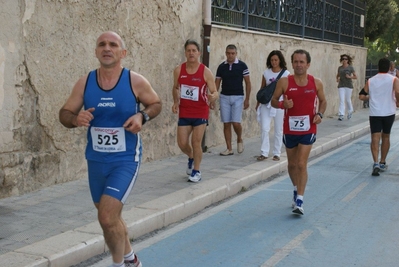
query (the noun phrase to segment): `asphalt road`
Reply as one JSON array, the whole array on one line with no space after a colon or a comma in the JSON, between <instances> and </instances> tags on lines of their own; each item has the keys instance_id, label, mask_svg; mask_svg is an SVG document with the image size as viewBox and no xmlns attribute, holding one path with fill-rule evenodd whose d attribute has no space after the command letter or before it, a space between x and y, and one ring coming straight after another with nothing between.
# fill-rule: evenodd
<instances>
[{"instance_id":1,"label":"asphalt road","mask_svg":"<svg viewBox=\"0 0 399 267\"><path fill-rule=\"evenodd\" d=\"M399 266L399 204L399 135L392 134L391 139L391 149L387 160L388 170L377 177L371 176L372 161L370 151L370 136L367 135L329 153L309 161L309 179L304 199L304 208L305 214L301 216L292 214L291 209L292 185L286 173L271 181L258 186L217 206L209 208L192 218L161 231L139 242L134 242L134 248L145 267L203 267L224 266L228 267L283 266L309 267L332 266ZM92 266L101 267L110 266L111 258L105 255L101 261L79 266ZM393 133L398 132L399 124L394 124Z\"/></svg>"}]
</instances>

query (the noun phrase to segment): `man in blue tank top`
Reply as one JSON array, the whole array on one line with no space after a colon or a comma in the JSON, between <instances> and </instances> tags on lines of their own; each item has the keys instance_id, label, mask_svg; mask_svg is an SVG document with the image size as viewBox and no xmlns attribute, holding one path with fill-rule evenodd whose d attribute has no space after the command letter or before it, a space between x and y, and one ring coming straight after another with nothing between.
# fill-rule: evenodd
<instances>
[{"instance_id":1,"label":"man in blue tank top","mask_svg":"<svg viewBox=\"0 0 399 267\"><path fill-rule=\"evenodd\" d=\"M127 233L126 225L121 216L123 206L137 179L142 153L141 139L139 133L145 123L159 114L161 110L161 100L151 86L147 79L139 74L122 67L121 62L127 53L124 42L118 34L109 31L102 34L97 38L95 53L100 63L100 67L79 79L75 85L71 94L59 113L59 120L66 128L87 127L87 143L85 156L87 160L90 190L94 204L98 211L98 220L103 230L104 238L112 255L113 267L131 266L138 267L143 266L133 251ZM140 103L145 107L140 111Z\"/></svg>"}]
</instances>

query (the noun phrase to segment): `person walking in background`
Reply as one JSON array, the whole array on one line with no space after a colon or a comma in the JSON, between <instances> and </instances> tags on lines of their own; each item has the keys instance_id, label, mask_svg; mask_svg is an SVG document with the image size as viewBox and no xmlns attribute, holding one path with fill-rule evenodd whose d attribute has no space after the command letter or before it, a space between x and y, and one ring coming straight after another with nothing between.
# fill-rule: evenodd
<instances>
[{"instance_id":1,"label":"person walking in background","mask_svg":"<svg viewBox=\"0 0 399 267\"><path fill-rule=\"evenodd\" d=\"M172 92L174 103L172 107L172 112L179 115L177 131L177 139L179 147L188 157L188 166L186 172L189 176L187 181L191 182L199 182L202 178L200 170L200 164L202 160L202 148L201 143L208 123L209 111L209 105L214 103L218 97L213 74L205 65L199 62L200 52L200 46L196 41L188 39L184 44L186 61L174 69L174 82ZM191 145L190 142L190 135L191 137Z\"/></svg>"},{"instance_id":2,"label":"person walking in background","mask_svg":"<svg viewBox=\"0 0 399 267\"><path fill-rule=\"evenodd\" d=\"M295 51L291 56L291 60L294 74L280 79L277 83L275 91L271 101L274 108L284 109L285 113L283 131L284 133L283 138L286 150L288 165L288 172L294 188L293 195L292 212L300 215L304 215L303 202L303 198L308 178L307 164L312 145L316 141L317 125L322 122L323 115L327 106L327 102L324 93L323 85L320 79L315 78L307 73L311 60L310 54L305 50L300 49ZM279 100L283 95L283 101Z\"/></svg>"},{"instance_id":3,"label":"person walking in background","mask_svg":"<svg viewBox=\"0 0 399 267\"><path fill-rule=\"evenodd\" d=\"M353 84L352 80L357 78L355 71L352 65L352 57L346 54L342 54L340 57L340 61L342 65L338 67L337 76L336 74L336 79L338 83L339 98L340 100L339 105L338 120L341 121L344 119L345 112L345 108L347 108L347 117L348 121L352 116L353 112L353 107L351 99L353 88Z\"/></svg>"},{"instance_id":4,"label":"person walking in background","mask_svg":"<svg viewBox=\"0 0 399 267\"><path fill-rule=\"evenodd\" d=\"M122 208L136 181L142 157L142 142L139 134L145 123L159 114L161 110L161 100L151 86L147 79L137 73L122 67L121 61L127 54L124 42L118 34L109 31L102 34L97 38L95 54L100 64L99 68L80 78L75 85L70 96L59 112L59 120L66 128L83 127L88 127L87 136L86 156L88 167L88 175L91 194L94 204L98 211L98 219L103 231L106 243L112 255L113 267L129 266L134 267L142 267L141 263L132 249L130 242L126 225L122 217ZM145 107L140 111L140 102Z\"/></svg>"},{"instance_id":5,"label":"person walking in background","mask_svg":"<svg viewBox=\"0 0 399 267\"><path fill-rule=\"evenodd\" d=\"M283 139L283 126L284 110L272 107L270 102L266 104L262 104L257 101L256 107L258 122L260 122L261 128L261 155L257 157L258 162L268 158L270 148L269 135L271 121L274 120L274 137L273 160L277 161L280 160L281 150ZM261 82L261 88L275 81L280 72L283 71L282 77L287 77L289 74L283 54L278 50L274 50L268 54L266 63L267 69L264 71ZM283 98L281 95L280 102Z\"/></svg>"},{"instance_id":6,"label":"person walking in background","mask_svg":"<svg viewBox=\"0 0 399 267\"><path fill-rule=\"evenodd\" d=\"M390 61L390 67L388 73L392 75L393 76L399 77L399 69L398 71L395 67L395 63L394 61Z\"/></svg>"},{"instance_id":7,"label":"person walking in background","mask_svg":"<svg viewBox=\"0 0 399 267\"><path fill-rule=\"evenodd\" d=\"M379 172L387 170L386 159L390 146L390 134L395 118L396 109L399 105L398 98L399 100L399 78L388 73L390 65L388 58L381 58L378 63L378 74L370 78L366 83L363 90L359 94L359 100L369 100L369 118L371 137L371 143L370 147L373 160L372 176L379 176ZM379 156L381 150L380 161ZM381 142L381 149L380 146L380 140Z\"/></svg>"},{"instance_id":8,"label":"person walking in background","mask_svg":"<svg viewBox=\"0 0 399 267\"><path fill-rule=\"evenodd\" d=\"M226 61L225 61L219 65L216 74L215 84L218 91L221 83L222 85L222 89L220 95L220 112L227 149L219 154L222 156L227 156L235 154L232 149L232 127L237 136L237 152L242 154L244 147L242 136L242 127L241 123L242 119L242 111L248 109L251 90L250 74L247 65L242 61L237 58L237 49L235 45L229 44L226 48ZM245 82L245 92L244 94L243 79Z\"/></svg>"}]
</instances>

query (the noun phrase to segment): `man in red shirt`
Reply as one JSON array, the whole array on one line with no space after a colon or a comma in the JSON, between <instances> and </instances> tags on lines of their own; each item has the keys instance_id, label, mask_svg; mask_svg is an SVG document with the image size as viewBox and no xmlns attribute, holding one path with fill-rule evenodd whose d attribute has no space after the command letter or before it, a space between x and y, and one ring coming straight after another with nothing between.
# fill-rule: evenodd
<instances>
[{"instance_id":1,"label":"man in red shirt","mask_svg":"<svg viewBox=\"0 0 399 267\"><path fill-rule=\"evenodd\" d=\"M282 78L278 81L271 103L273 107L280 108L285 110L283 135L283 141L286 147L286 151L288 163L288 172L294 187L293 198L293 213L304 215L303 204L303 197L308 179L307 166L308 158L313 144L316 140L317 124L321 123L327 104L322 83L320 79L315 78L306 72L310 66L311 58L307 51L301 49L294 51L291 57L292 66L294 70L294 75L290 75ZM280 95L284 95L284 101L279 101Z\"/></svg>"},{"instance_id":2,"label":"man in red shirt","mask_svg":"<svg viewBox=\"0 0 399 267\"><path fill-rule=\"evenodd\" d=\"M217 100L218 96L213 74L206 66L199 62L200 52L199 44L193 40L187 40L185 44L185 54L187 61L175 68L174 73L174 83L172 91L174 102L172 109L172 113L179 113L179 117L177 135L178 144L180 148L188 157L188 167L186 172L189 176L187 181L194 182L199 182L201 179L200 165L202 158L202 150L201 143L208 123L209 111L209 104L213 103ZM191 145L190 142L190 134L191 136Z\"/></svg>"}]
</instances>

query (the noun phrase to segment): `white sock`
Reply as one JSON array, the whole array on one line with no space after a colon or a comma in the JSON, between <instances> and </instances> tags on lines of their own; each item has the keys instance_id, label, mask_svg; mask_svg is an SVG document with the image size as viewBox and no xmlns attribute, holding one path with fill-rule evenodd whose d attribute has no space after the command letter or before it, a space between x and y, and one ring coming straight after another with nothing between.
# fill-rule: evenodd
<instances>
[{"instance_id":1,"label":"white sock","mask_svg":"<svg viewBox=\"0 0 399 267\"><path fill-rule=\"evenodd\" d=\"M297 195L297 199L301 200L302 202L303 200L303 195Z\"/></svg>"},{"instance_id":2,"label":"white sock","mask_svg":"<svg viewBox=\"0 0 399 267\"><path fill-rule=\"evenodd\" d=\"M297 191L297 186L294 186L294 191Z\"/></svg>"},{"instance_id":3,"label":"white sock","mask_svg":"<svg viewBox=\"0 0 399 267\"><path fill-rule=\"evenodd\" d=\"M124 259L128 261L133 261L134 259L134 255L135 255L133 250L132 248L131 252L125 255L124 254Z\"/></svg>"},{"instance_id":4,"label":"white sock","mask_svg":"<svg viewBox=\"0 0 399 267\"><path fill-rule=\"evenodd\" d=\"M124 261L120 262L122 263L117 263L113 262L112 267L124 267L125 265Z\"/></svg>"}]
</instances>

